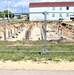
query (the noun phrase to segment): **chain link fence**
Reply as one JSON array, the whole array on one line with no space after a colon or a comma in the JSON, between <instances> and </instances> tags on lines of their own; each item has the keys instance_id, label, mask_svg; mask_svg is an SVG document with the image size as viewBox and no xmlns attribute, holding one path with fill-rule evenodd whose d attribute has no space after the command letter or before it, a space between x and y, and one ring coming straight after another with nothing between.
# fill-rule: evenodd
<instances>
[{"instance_id":1,"label":"chain link fence","mask_svg":"<svg viewBox=\"0 0 74 75\"><path fill-rule=\"evenodd\" d=\"M0 37L1 37L1 40L4 40L5 41L5 44L4 45L6 47L6 50L0 50L0 52L25 52L26 53L27 52L33 53L34 52L34 53L36 52L41 54L44 54L44 53L54 53L54 52L58 52L59 53L59 52L62 52L62 53L64 52L64 53L67 53L67 52L70 53L71 52L73 53L74 52L74 47L73 47L74 43L73 42L74 41L74 37L73 37L74 35L73 34L74 34L74 26L70 24L67 24L66 22L63 23L62 20L60 21L60 20L59 21L54 21L55 22L47 21L47 15L49 12L46 12L46 11L45 12L34 12L34 13L28 13L28 14L37 14L37 13L40 13L44 15L44 20L43 21L25 21L25 18L24 17L27 17L28 20L28 16L25 15L24 14L22 15L22 13L19 13L19 15L16 13L14 13L18 15L18 17L20 16L23 16L23 18L19 19L17 18L17 16L16 16L14 14L15 18L13 18L8 20L6 18L4 14L4 18L0 22L1 26L0 26ZM10 41L18 41L16 44L11 44L11 45L6 43ZM66 43L64 44L65 45L65 48L64 49L62 48L63 43L59 45L59 44L61 41L66 41ZM68 48L66 46L67 46L67 44L69 45L69 42L70 42L70 47ZM19 43L20 41L23 41L22 43ZM11 49L8 49L8 47L10 48L11 47ZM62 47L58 47L58 45ZM26 48L22 47L25 46ZM16 22L18 20L18 22ZM69 40L69 42L67 42ZM58 45L56 45L57 43ZM57 48L55 46L57 46ZM14 47L13 49L12 47ZM15 47L17 47L16 49ZM72 46L72 49L71 46ZM54 47L54 48L51 48ZM69 34L71 34L69 35ZM19 41L19 40L21 40ZM24 49L26 49L24 50ZM29 49L27 50L27 49ZM51 50L51 49L53 49ZM17 18L17 19L16 19ZM72 42L72 43L71 42ZM18 43L18 44L17 43ZM52 44L52 45L51 44ZM66 45L65 44L66 44ZM64 46L63 47L64 47ZM56 48L56 49L55 48ZM61 49L60 48L61 48ZM65 48L66 48L66 49ZM67 50L68 49L68 50Z\"/></svg>"}]
</instances>

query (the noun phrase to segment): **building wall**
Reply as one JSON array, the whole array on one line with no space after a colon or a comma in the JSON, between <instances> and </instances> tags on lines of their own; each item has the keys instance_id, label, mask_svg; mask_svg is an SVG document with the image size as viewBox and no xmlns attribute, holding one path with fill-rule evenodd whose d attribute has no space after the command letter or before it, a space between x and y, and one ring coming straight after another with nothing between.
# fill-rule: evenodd
<instances>
[{"instance_id":1,"label":"building wall","mask_svg":"<svg viewBox=\"0 0 74 75\"><path fill-rule=\"evenodd\" d=\"M47 6L49 7L31 7L29 8L30 12L44 12L45 11L49 12L47 15L47 20L58 20L60 18L66 19L70 19L70 15L73 15L74 13L73 14L74 10L74 7L72 6L66 7L68 6L64 6L60 7L62 6L58 7L53 7ZM29 17L31 21L34 20L32 21L37 20L44 20L44 15L41 13L37 13L39 14L36 13L34 14L30 14Z\"/></svg>"}]
</instances>

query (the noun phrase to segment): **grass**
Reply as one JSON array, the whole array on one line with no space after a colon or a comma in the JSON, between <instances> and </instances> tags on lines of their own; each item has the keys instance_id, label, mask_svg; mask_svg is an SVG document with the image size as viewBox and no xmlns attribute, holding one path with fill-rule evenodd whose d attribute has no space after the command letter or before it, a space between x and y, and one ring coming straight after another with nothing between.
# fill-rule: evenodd
<instances>
[{"instance_id":1,"label":"grass","mask_svg":"<svg viewBox=\"0 0 74 75\"><path fill-rule=\"evenodd\" d=\"M74 53L55 53L45 54L41 55L37 53L17 53L11 52L13 53L0 53L0 59L4 61L10 60L15 61L27 60L40 61L45 61L43 60L48 61L50 60L51 61L60 61L60 59L63 60L70 61L74 61Z\"/></svg>"},{"instance_id":2,"label":"grass","mask_svg":"<svg viewBox=\"0 0 74 75\"><path fill-rule=\"evenodd\" d=\"M31 50L34 51L41 51L44 47L44 41L31 41L25 40L23 41L9 42L8 41L4 42L5 41L0 41L0 50L12 50L13 52L2 52L0 54L0 60L5 60L3 61L10 60L15 61L26 60L41 61L45 60L46 61L50 61L48 60L55 61L60 61L61 58L61 60L74 61L74 53L69 52L71 53L63 53L65 52L59 53L55 52L55 53L44 54L40 55L39 53L31 52L32 53L26 52L22 52L20 51L20 53L19 50L29 51ZM62 51L60 50L66 51L70 51L74 50L74 43L70 42L61 42L57 43L57 44L53 42L47 41L47 48L46 46L47 50L56 51ZM15 52L14 51L15 49L16 50L19 52Z\"/></svg>"},{"instance_id":3,"label":"grass","mask_svg":"<svg viewBox=\"0 0 74 75\"><path fill-rule=\"evenodd\" d=\"M23 19L11 19L8 23L8 20L5 20L6 25L7 24L10 24L22 22L31 22ZM0 21L0 26L4 26L4 21L3 19L1 23Z\"/></svg>"},{"instance_id":4,"label":"grass","mask_svg":"<svg viewBox=\"0 0 74 75\"><path fill-rule=\"evenodd\" d=\"M10 23L14 23L23 22L27 22L25 20L21 19L12 19L14 20L10 21Z\"/></svg>"}]
</instances>

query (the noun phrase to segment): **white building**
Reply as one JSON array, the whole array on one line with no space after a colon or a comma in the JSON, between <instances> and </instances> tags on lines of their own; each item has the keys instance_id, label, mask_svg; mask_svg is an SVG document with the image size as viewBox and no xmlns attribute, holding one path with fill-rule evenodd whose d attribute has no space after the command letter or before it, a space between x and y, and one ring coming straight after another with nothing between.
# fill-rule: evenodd
<instances>
[{"instance_id":1,"label":"white building","mask_svg":"<svg viewBox=\"0 0 74 75\"><path fill-rule=\"evenodd\" d=\"M74 15L74 2L37 2L35 3L30 3L29 6L29 12L46 12L44 11L48 12L47 16L47 20L58 20L59 18L68 19L69 20L70 19L70 15ZM36 21L40 20L44 20L44 15L41 13L31 13L29 16L29 17L31 21L35 21L38 20Z\"/></svg>"}]
</instances>

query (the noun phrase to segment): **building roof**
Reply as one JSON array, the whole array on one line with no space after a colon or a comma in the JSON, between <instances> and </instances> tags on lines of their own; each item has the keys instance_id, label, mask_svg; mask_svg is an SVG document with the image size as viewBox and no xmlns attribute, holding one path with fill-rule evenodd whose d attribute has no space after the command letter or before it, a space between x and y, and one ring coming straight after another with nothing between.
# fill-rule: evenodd
<instances>
[{"instance_id":1,"label":"building roof","mask_svg":"<svg viewBox=\"0 0 74 75\"><path fill-rule=\"evenodd\" d=\"M37 7L50 6L74 6L74 2L37 2L33 3L30 3L29 6L32 7Z\"/></svg>"}]
</instances>

